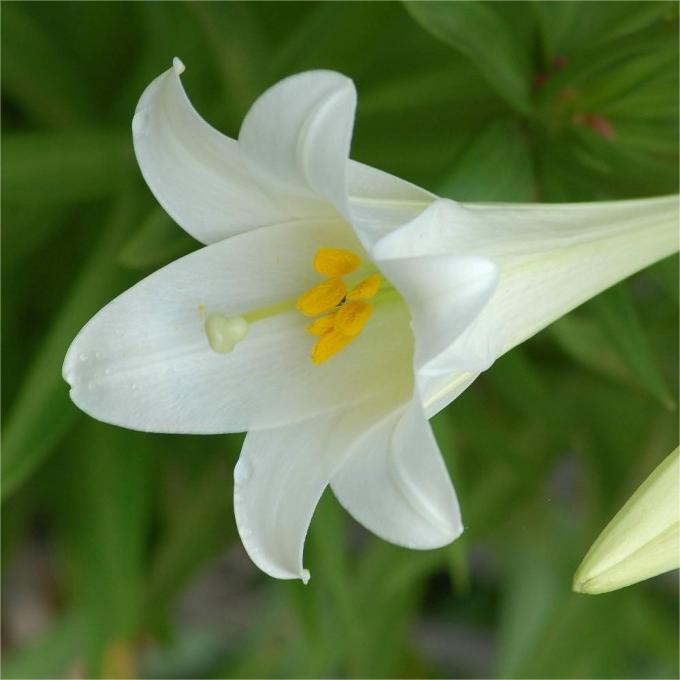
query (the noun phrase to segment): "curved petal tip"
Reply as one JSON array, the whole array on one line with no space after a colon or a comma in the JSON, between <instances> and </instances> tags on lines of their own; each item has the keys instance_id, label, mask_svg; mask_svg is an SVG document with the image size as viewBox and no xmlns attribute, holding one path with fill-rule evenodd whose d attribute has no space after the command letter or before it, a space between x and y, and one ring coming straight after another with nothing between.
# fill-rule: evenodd
<instances>
[{"instance_id":1,"label":"curved petal tip","mask_svg":"<svg viewBox=\"0 0 680 680\"><path fill-rule=\"evenodd\" d=\"M173 60L173 68L176 74L180 75L184 72L186 68L184 64L179 57L174 57Z\"/></svg>"}]
</instances>

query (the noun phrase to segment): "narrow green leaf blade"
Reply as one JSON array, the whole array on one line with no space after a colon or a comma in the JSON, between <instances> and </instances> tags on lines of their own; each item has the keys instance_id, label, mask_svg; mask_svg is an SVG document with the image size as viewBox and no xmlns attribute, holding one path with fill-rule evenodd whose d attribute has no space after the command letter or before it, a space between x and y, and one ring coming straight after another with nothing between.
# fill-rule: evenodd
<instances>
[{"instance_id":1,"label":"narrow green leaf blade","mask_svg":"<svg viewBox=\"0 0 680 680\"><path fill-rule=\"evenodd\" d=\"M127 195L116 207L109 227L105 229L98 246L74 286L66 302L45 338L42 348L34 360L7 417L3 435L2 478L2 498L18 488L42 461L70 427L78 412L68 398L68 389L61 376L61 367L66 350L79 328L105 299L113 288L118 272L113 255L119 247L134 220L134 214L131 198Z\"/></svg>"},{"instance_id":2,"label":"narrow green leaf blade","mask_svg":"<svg viewBox=\"0 0 680 680\"><path fill-rule=\"evenodd\" d=\"M465 54L476 66L493 87L520 113L529 113L532 108L530 94L531 76L530 61L527 53L509 26L504 23L488 4L464 0L457 2L406 2L406 8L417 22L426 30L439 39Z\"/></svg>"},{"instance_id":3,"label":"narrow green leaf blade","mask_svg":"<svg viewBox=\"0 0 680 680\"><path fill-rule=\"evenodd\" d=\"M478 135L470 140L467 148L456 161L450 174L443 179L437 188L439 194L461 201L531 201L535 196L534 173L528 141L520 125L516 122L500 120L489 125Z\"/></svg>"},{"instance_id":4,"label":"narrow green leaf blade","mask_svg":"<svg viewBox=\"0 0 680 680\"><path fill-rule=\"evenodd\" d=\"M139 229L135 231L119 252L118 259L121 265L133 269L143 269L161 266L172 260L187 254L200 245L184 231L160 208L154 208Z\"/></svg>"},{"instance_id":5,"label":"narrow green leaf blade","mask_svg":"<svg viewBox=\"0 0 680 680\"><path fill-rule=\"evenodd\" d=\"M674 408L675 402L669 391L659 370L644 330L637 316L627 288L622 285L610 289L593 300L590 305L605 334L647 391L669 409Z\"/></svg>"},{"instance_id":6,"label":"narrow green leaf blade","mask_svg":"<svg viewBox=\"0 0 680 680\"><path fill-rule=\"evenodd\" d=\"M66 506L67 516L69 556L74 576L74 597L84 609L88 624L86 638L88 664L94 676L106 675L105 660L109 651L130 643L139 627L142 614L144 563L154 488L148 435L130 432L90 420L78 429L78 446L72 448L64 462L71 472L62 484L72 501Z\"/></svg>"},{"instance_id":7,"label":"narrow green leaf blade","mask_svg":"<svg viewBox=\"0 0 680 680\"><path fill-rule=\"evenodd\" d=\"M133 171L134 165L131 140L131 133L117 130L80 130L72 132L47 133L41 132L17 133L5 136L3 140L2 179L3 200L10 203L31 204L63 204L102 198L115 194Z\"/></svg>"}]
</instances>

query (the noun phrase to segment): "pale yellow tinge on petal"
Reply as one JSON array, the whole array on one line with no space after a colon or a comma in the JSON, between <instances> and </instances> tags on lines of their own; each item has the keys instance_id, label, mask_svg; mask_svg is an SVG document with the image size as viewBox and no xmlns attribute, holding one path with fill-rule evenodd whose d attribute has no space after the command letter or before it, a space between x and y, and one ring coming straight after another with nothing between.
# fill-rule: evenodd
<instances>
[{"instance_id":1,"label":"pale yellow tinge on petal","mask_svg":"<svg viewBox=\"0 0 680 680\"><path fill-rule=\"evenodd\" d=\"M578 592L593 594L611 591L643 580L676 568L680 565L680 500L678 496L680 465L679 449L675 449L650 475L607 526L590 549L574 576L573 589Z\"/></svg>"}]
</instances>

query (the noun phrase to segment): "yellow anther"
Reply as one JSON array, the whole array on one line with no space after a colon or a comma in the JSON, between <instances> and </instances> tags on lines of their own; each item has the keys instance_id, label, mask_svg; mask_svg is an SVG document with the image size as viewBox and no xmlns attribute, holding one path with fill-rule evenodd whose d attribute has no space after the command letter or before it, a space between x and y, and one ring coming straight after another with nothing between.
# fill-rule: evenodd
<instances>
[{"instance_id":1,"label":"yellow anther","mask_svg":"<svg viewBox=\"0 0 680 680\"><path fill-rule=\"evenodd\" d=\"M347 295L348 300L367 299L373 298L379 291L381 283L381 277L377 274L373 274L368 277L356 285Z\"/></svg>"},{"instance_id":2,"label":"yellow anther","mask_svg":"<svg viewBox=\"0 0 680 680\"><path fill-rule=\"evenodd\" d=\"M329 277L339 277L344 276L353 272L357 269L361 261L357 255L350 251L334 248L322 248L317 251L314 261L314 267L319 273Z\"/></svg>"},{"instance_id":3,"label":"yellow anther","mask_svg":"<svg viewBox=\"0 0 680 680\"><path fill-rule=\"evenodd\" d=\"M375 297L381 287L381 277L377 274L372 274L357 284L349 291L342 277L352 273L359 267L361 260L357 255L350 251L334 248L322 248L317 251L314 261L316 271L329 278L305 293L297 300L296 308L308 317L319 317L307 327L307 331L320 338L314 346L311 357L314 364L323 363L342 350L359 335L372 315L373 306L364 301Z\"/></svg>"},{"instance_id":4,"label":"yellow anther","mask_svg":"<svg viewBox=\"0 0 680 680\"><path fill-rule=\"evenodd\" d=\"M334 321L336 330L345 335L352 336L356 336L361 332L368 321L373 311L372 306L363 301L352 301L343 305L335 315Z\"/></svg>"},{"instance_id":5,"label":"yellow anther","mask_svg":"<svg viewBox=\"0 0 680 680\"><path fill-rule=\"evenodd\" d=\"M307 327L308 332L316 336L321 336L334 327L335 323L335 314L328 314L330 315L323 316L315 320L312 324Z\"/></svg>"},{"instance_id":6,"label":"yellow anther","mask_svg":"<svg viewBox=\"0 0 680 680\"><path fill-rule=\"evenodd\" d=\"M323 363L342 350L356 338L356 336L345 335L337 330L333 329L323 335L315 345L312 351L311 357L314 364L318 364Z\"/></svg>"},{"instance_id":7,"label":"yellow anther","mask_svg":"<svg viewBox=\"0 0 680 680\"><path fill-rule=\"evenodd\" d=\"M296 305L298 310L307 316L316 316L332 310L337 306L346 298L347 292L347 287L343 280L338 277L334 277L317 285L302 295L297 301Z\"/></svg>"}]
</instances>

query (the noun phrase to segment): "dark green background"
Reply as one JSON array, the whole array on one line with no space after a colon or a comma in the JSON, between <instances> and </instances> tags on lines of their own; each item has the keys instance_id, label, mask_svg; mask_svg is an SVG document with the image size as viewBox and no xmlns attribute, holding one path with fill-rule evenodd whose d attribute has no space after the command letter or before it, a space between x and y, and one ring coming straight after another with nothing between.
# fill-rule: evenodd
<instances>
[{"instance_id":1,"label":"dark green background","mask_svg":"<svg viewBox=\"0 0 680 680\"><path fill-rule=\"evenodd\" d=\"M456 200L573 201L674 194L678 185L677 4L672 2L212 3L3 2L2 6L3 454L4 677L106 676L179 677L677 677L677 582L674 574L599 597L571 593L571 576L588 547L619 506L677 442L677 259L672 257L606 292L506 356L433 422L457 488L467 528L463 539L439 551L411 552L384 543L354 524L330 496L324 498L312 522L305 562L314 575L309 585L271 580L249 563L236 535L232 511L232 471L242 437L148 435L93 422L72 405L59 372L65 351L80 326L107 301L156 268L197 247L155 204L133 159L130 126L135 104L144 87L179 55L188 68L183 80L199 112L232 136L257 94L285 75L312 68L335 68L354 78L360 96L352 156Z\"/></svg>"}]
</instances>

